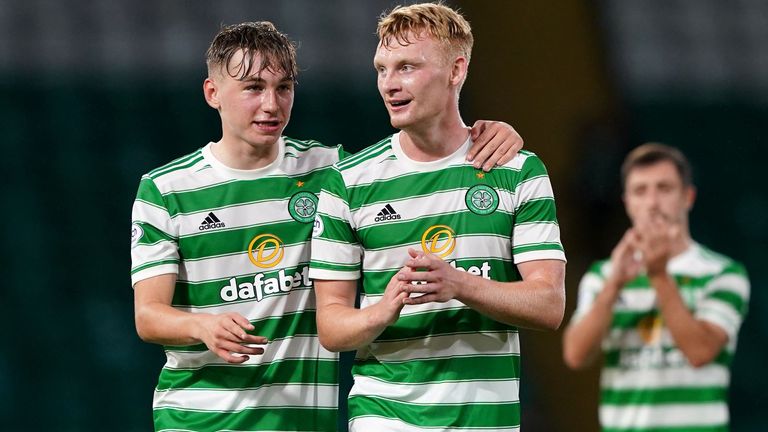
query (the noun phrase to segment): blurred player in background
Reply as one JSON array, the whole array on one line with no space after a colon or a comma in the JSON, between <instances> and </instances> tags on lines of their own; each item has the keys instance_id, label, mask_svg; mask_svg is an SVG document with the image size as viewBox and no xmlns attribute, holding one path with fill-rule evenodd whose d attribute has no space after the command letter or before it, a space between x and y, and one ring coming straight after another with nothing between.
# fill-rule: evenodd
<instances>
[{"instance_id":1,"label":"blurred player in background","mask_svg":"<svg viewBox=\"0 0 768 432\"><path fill-rule=\"evenodd\" d=\"M141 181L132 214L132 281L135 291L135 315L137 331L143 340L164 345L168 359L160 375L154 398L154 421L156 430L328 431L337 429L338 355L324 349L318 342L315 318L315 299L308 273L310 235L317 206L317 196L331 166L346 154L340 147L328 147L312 140L298 140L283 136L293 106L297 72L294 44L270 23L262 22L226 26L216 35L207 52L208 77L203 86L206 102L221 114L222 138L146 174ZM477 164L505 163L522 146L521 138L506 123L481 123L472 133L483 146L474 148Z\"/></svg>"},{"instance_id":2,"label":"blurred player in background","mask_svg":"<svg viewBox=\"0 0 768 432\"><path fill-rule=\"evenodd\" d=\"M467 75L473 39L469 23L451 7L429 3L397 8L381 19L378 30L380 40L374 60L379 88L393 127L402 130L336 165L323 187L313 241L310 276L315 279L318 307L318 328L322 344L333 351L358 350L353 372L354 382L349 399L350 431L490 430L518 432L520 425L520 353L517 326L555 330L563 318L565 257L560 242L553 194L544 164L533 153L525 152L485 174L464 160L470 143L458 106L459 93ZM361 308L355 308L357 280L363 277Z\"/></svg>"},{"instance_id":3,"label":"blurred player in background","mask_svg":"<svg viewBox=\"0 0 768 432\"><path fill-rule=\"evenodd\" d=\"M649 143L636 148L627 156L621 169L625 207L632 224L612 252L610 259L596 262L584 276L580 285L577 309L564 335L564 360L569 367L579 369L592 364L602 351L603 362L599 418L605 431L727 431L729 422L727 396L730 374L729 369L735 350L738 330L746 312L750 287L744 267L731 259L710 250L690 239L688 219L696 194L688 161L679 150L661 144Z\"/></svg>"}]
</instances>

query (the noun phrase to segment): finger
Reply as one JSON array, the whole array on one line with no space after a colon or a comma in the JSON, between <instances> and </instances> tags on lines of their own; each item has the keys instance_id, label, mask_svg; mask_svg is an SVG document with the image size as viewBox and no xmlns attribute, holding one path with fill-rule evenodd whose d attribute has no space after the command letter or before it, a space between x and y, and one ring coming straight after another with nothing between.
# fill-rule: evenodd
<instances>
[{"instance_id":1,"label":"finger","mask_svg":"<svg viewBox=\"0 0 768 432\"><path fill-rule=\"evenodd\" d=\"M437 279L436 275L432 272L426 271L415 271L411 272L405 273L399 277L404 284L406 290L408 290L414 285L410 282L415 282L419 283L424 282L435 282Z\"/></svg>"},{"instance_id":2,"label":"finger","mask_svg":"<svg viewBox=\"0 0 768 432\"><path fill-rule=\"evenodd\" d=\"M229 363L236 364L240 364L251 359L246 355L235 355L225 349L218 349L214 351L217 356L223 359Z\"/></svg>"},{"instance_id":3,"label":"finger","mask_svg":"<svg viewBox=\"0 0 768 432\"><path fill-rule=\"evenodd\" d=\"M489 145L491 145L496 136L498 135L497 132L489 128L486 128L473 139L468 154L467 160L473 161L473 166L479 168L481 163L486 160L489 154L487 149ZM496 145L500 142L499 140Z\"/></svg>"},{"instance_id":4,"label":"finger","mask_svg":"<svg viewBox=\"0 0 768 432\"><path fill-rule=\"evenodd\" d=\"M486 122L485 122L481 120L477 120L470 129L470 137L472 141L476 141L479 136L485 131L486 127Z\"/></svg>"},{"instance_id":5,"label":"finger","mask_svg":"<svg viewBox=\"0 0 768 432\"><path fill-rule=\"evenodd\" d=\"M264 347L260 346L242 345L233 353L237 354L250 355L260 355L264 353Z\"/></svg>"},{"instance_id":6,"label":"finger","mask_svg":"<svg viewBox=\"0 0 768 432\"><path fill-rule=\"evenodd\" d=\"M481 135L477 142L478 150L476 155L473 160L473 167L478 168L478 169L490 162L496 163L500 155L497 150L504 142L503 138L497 134L492 136L489 135L487 141L484 139L485 135ZM482 143L486 143L482 148L478 148ZM502 148L503 152L508 149Z\"/></svg>"},{"instance_id":7,"label":"finger","mask_svg":"<svg viewBox=\"0 0 768 432\"><path fill-rule=\"evenodd\" d=\"M404 304L409 305L416 305L428 303L433 302L437 300L437 294L425 294L420 296L414 297L409 297L404 300Z\"/></svg>"},{"instance_id":8,"label":"finger","mask_svg":"<svg viewBox=\"0 0 768 432\"><path fill-rule=\"evenodd\" d=\"M519 140L505 153L502 156L496 163L498 166L502 166L508 163L517 156L519 152L523 147L523 141Z\"/></svg>"},{"instance_id":9,"label":"finger","mask_svg":"<svg viewBox=\"0 0 768 432\"><path fill-rule=\"evenodd\" d=\"M252 330L255 328L250 322L250 321L241 315L236 313L231 313L230 317L237 325L243 329L248 330Z\"/></svg>"},{"instance_id":10,"label":"finger","mask_svg":"<svg viewBox=\"0 0 768 432\"><path fill-rule=\"evenodd\" d=\"M248 334L247 333L245 338L243 338L243 343L256 344L261 344L263 345L268 343L268 339L266 338L267 337Z\"/></svg>"},{"instance_id":11,"label":"finger","mask_svg":"<svg viewBox=\"0 0 768 432\"><path fill-rule=\"evenodd\" d=\"M412 258L416 258L424 255L424 253L413 248L408 248L408 253Z\"/></svg>"},{"instance_id":12,"label":"finger","mask_svg":"<svg viewBox=\"0 0 768 432\"><path fill-rule=\"evenodd\" d=\"M512 159L522 147L522 140L518 135L511 133L496 133L492 140L482 151L483 155L487 155L482 166L483 170L488 171L497 165L501 165ZM478 157L476 162L482 161L482 158Z\"/></svg>"},{"instance_id":13,"label":"finger","mask_svg":"<svg viewBox=\"0 0 768 432\"><path fill-rule=\"evenodd\" d=\"M415 271L421 271L425 270L428 271L434 269L434 261L427 257L422 257L420 258L414 258L410 260L406 263L406 267L407 267Z\"/></svg>"},{"instance_id":14,"label":"finger","mask_svg":"<svg viewBox=\"0 0 768 432\"><path fill-rule=\"evenodd\" d=\"M409 284L403 290L409 294L420 293L424 294L425 293L432 293L436 292L438 288L437 284L427 282L429 283Z\"/></svg>"}]
</instances>

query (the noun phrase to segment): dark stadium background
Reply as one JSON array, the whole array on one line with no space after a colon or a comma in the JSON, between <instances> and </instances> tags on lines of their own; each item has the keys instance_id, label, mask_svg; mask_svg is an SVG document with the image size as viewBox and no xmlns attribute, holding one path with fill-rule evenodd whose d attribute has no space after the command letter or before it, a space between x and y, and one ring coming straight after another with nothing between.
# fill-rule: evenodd
<instances>
[{"instance_id":1,"label":"dark stadium background","mask_svg":"<svg viewBox=\"0 0 768 432\"><path fill-rule=\"evenodd\" d=\"M151 395L163 358L161 347L141 343L134 331L129 252L130 211L140 174L220 137L218 116L203 101L204 52L219 24L268 19L301 43L297 54L302 71L288 135L358 149L390 133L386 114L378 98L371 61L377 15L395 1L223 0L217 2L98 0L1 0L0 5L0 124L2 152L2 289L0 293L0 430L141 431L151 430ZM752 280L752 300L734 364L731 407L734 432L764 431L768 383L767 362L768 202L765 174L768 115L768 2L753 0L727 2L693 0L559 1L449 1L461 8L474 26L476 45L462 102L465 121L488 118L510 121L524 136L527 149L537 152L547 163L556 193L562 236L568 257L566 321L575 306L577 281L593 259L607 256L627 224L619 199L618 164L629 149L649 139L679 146L692 159L700 192L691 220L695 239L746 264ZM561 360L560 333L523 332L523 423L525 431L596 431L597 367L581 373L568 372Z\"/></svg>"}]
</instances>

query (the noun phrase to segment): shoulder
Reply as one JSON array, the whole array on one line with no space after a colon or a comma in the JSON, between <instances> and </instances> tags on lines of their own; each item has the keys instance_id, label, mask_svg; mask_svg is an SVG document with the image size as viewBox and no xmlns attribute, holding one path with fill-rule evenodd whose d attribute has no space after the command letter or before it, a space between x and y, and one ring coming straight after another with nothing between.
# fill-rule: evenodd
<instances>
[{"instance_id":1,"label":"shoulder","mask_svg":"<svg viewBox=\"0 0 768 432\"><path fill-rule=\"evenodd\" d=\"M188 171L190 167L194 167L198 163L204 160L201 147L193 152L180 157L150 171L143 176L153 180L157 180L167 176L173 175L174 173Z\"/></svg>"},{"instance_id":2,"label":"shoulder","mask_svg":"<svg viewBox=\"0 0 768 432\"><path fill-rule=\"evenodd\" d=\"M161 166L150 171L142 176L141 180L141 184L150 183L154 185L162 191L164 190L173 189L173 185L182 179L186 179L198 172L210 167L205 160L202 147L193 152L173 160Z\"/></svg>"},{"instance_id":3,"label":"shoulder","mask_svg":"<svg viewBox=\"0 0 768 432\"><path fill-rule=\"evenodd\" d=\"M707 247L697 243L695 247L697 265L700 266L703 272L714 274L735 274L747 277L746 267L741 263L723 254L714 251Z\"/></svg>"},{"instance_id":4,"label":"shoulder","mask_svg":"<svg viewBox=\"0 0 768 432\"><path fill-rule=\"evenodd\" d=\"M325 167L330 166L339 161L345 153L341 145L329 146L315 140L304 140L283 136L283 140L285 145L285 158L294 158L316 167Z\"/></svg>"},{"instance_id":5,"label":"shoulder","mask_svg":"<svg viewBox=\"0 0 768 432\"><path fill-rule=\"evenodd\" d=\"M359 152L348 157L336 164L338 171L342 173L360 170L364 170L369 166L377 164L383 160L389 158L392 154L392 137L391 135L364 149Z\"/></svg>"}]
</instances>

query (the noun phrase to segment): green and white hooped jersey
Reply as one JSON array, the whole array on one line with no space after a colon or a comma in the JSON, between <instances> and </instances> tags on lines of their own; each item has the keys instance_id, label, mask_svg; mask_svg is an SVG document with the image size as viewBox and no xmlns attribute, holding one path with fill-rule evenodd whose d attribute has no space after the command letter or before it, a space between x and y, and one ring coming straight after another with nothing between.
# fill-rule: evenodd
<instances>
[{"instance_id":1,"label":"green and white hooped jersey","mask_svg":"<svg viewBox=\"0 0 768 432\"><path fill-rule=\"evenodd\" d=\"M676 281L683 299L696 318L710 322L725 330L729 338L728 344L712 363L698 368L692 367L683 354L676 346L656 304L655 292L646 276L640 276L623 288L613 310L613 318L609 332L603 342L604 364L601 377L600 420L604 431L703 432L727 431L729 422L727 400L730 373L729 369L736 347L738 330L747 310L750 286L743 266L694 242L686 251L670 260L667 269ZM611 270L609 260L596 262L584 276L580 284L578 306L573 318L574 322L582 318L590 309Z\"/></svg>"},{"instance_id":2,"label":"green and white hooped jersey","mask_svg":"<svg viewBox=\"0 0 768 432\"><path fill-rule=\"evenodd\" d=\"M531 152L522 152L507 165L483 174L465 161L469 140L450 157L435 162L421 163L410 160L401 151L398 133L337 164L323 188L313 234L310 278L332 280L363 279L362 308L378 302L387 284L408 258L408 247L436 254L457 268L485 278L501 281L515 281L521 278L514 264L543 259L565 260L560 240L552 189L543 163ZM520 357L517 328L496 321L454 301L405 306L398 321L386 329L373 343L358 352L353 370L354 384L349 397L350 431L486 430L491 431L518 431L520 423L519 395Z\"/></svg>"},{"instance_id":3,"label":"green and white hooped jersey","mask_svg":"<svg viewBox=\"0 0 768 432\"><path fill-rule=\"evenodd\" d=\"M160 375L154 398L155 430L192 431L235 430L242 431L327 431L336 429L338 355L325 350L318 342L315 319L316 306L311 281L308 276L310 237L320 189L333 163L338 161L343 152L340 147L327 147L313 141L299 141L284 137L279 140L279 153L275 162L264 168L249 171L235 170L222 165L211 153L211 144L146 174L141 181L132 214L132 283L170 272L178 275L172 305L182 311L206 313L236 312L247 318L256 328L249 333L268 337L265 353L239 365L228 364L201 344L192 346L165 346L167 361Z\"/></svg>"}]
</instances>

